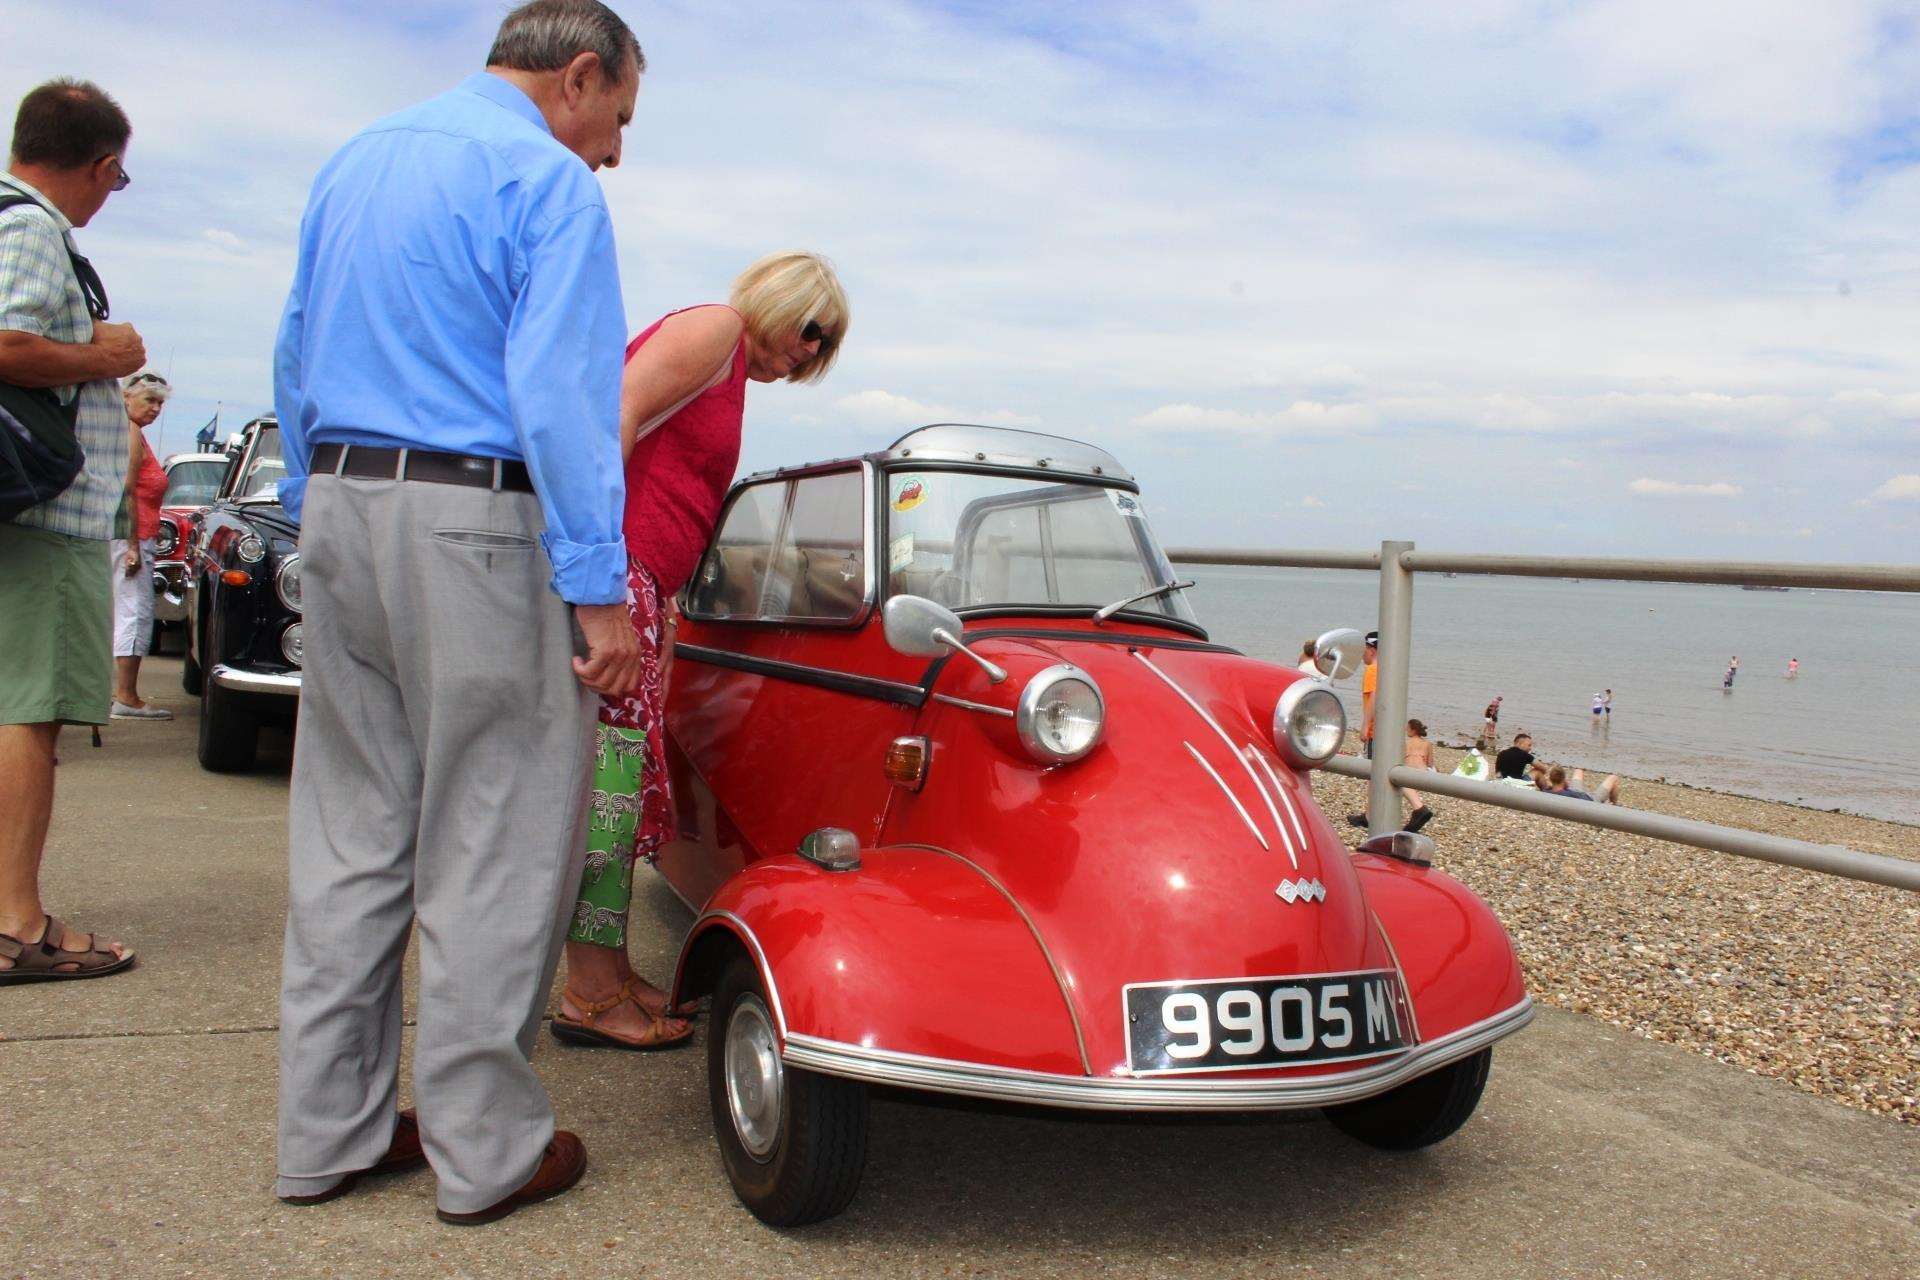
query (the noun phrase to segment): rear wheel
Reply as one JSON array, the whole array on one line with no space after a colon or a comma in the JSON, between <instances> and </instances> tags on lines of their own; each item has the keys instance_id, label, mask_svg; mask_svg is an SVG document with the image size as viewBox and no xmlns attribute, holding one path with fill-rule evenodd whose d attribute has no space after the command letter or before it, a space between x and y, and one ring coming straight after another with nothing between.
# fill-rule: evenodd
<instances>
[{"instance_id":1,"label":"rear wheel","mask_svg":"<svg viewBox=\"0 0 1920 1280\"><path fill-rule=\"evenodd\" d=\"M1489 1073L1492 1052L1489 1048L1382 1094L1358 1102L1327 1108L1324 1114L1342 1133L1383 1150L1411 1151L1437 1143L1458 1130L1476 1109Z\"/></svg>"},{"instance_id":2,"label":"rear wheel","mask_svg":"<svg viewBox=\"0 0 1920 1280\"><path fill-rule=\"evenodd\" d=\"M739 1199L759 1220L776 1227L798 1227L842 1213L857 1192L866 1157L868 1098L864 1084L790 1068L780 1059L777 1029L766 992L754 964L738 955L722 973L714 994L709 1023L709 1091L716 1136L730 1181Z\"/></svg>"},{"instance_id":3,"label":"rear wheel","mask_svg":"<svg viewBox=\"0 0 1920 1280\"><path fill-rule=\"evenodd\" d=\"M256 762L259 731L258 717L243 705L237 695L220 687L209 674L196 669L201 697L201 711L198 736L198 759L203 768L216 773L243 772L251 769Z\"/></svg>"}]
</instances>

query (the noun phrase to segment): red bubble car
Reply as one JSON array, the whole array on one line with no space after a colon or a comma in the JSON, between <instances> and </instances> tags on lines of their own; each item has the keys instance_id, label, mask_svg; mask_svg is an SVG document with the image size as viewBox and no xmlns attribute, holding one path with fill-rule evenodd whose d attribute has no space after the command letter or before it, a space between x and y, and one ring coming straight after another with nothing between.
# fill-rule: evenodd
<instances>
[{"instance_id":1,"label":"red bubble car","mask_svg":"<svg viewBox=\"0 0 1920 1280\"><path fill-rule=\"evenodd\" d=\"M835 1215L853 1198L865 1158L869 1084L1052 1107L1149 1112L1319 1108L1343 1132L1383 1149L1421 1148L1456 1131L1479 1102L1495 1041L1525 1026L1533 1012L1509 937L1478 896L1430 864L1432 841L1403 831L1349 851L1313 799L1308 774L1335 753L1347 726L1328 682L1210 642L1150 529L1135 480L1105 451L1061 438L986 427L941 424L910 432L881 453L751 476L735 486L685 599L666 720L678 824L656 867L696 913L673 980L678 1001L710 997L709 1086L717 1139L736 1194L763 1221L788 1227ZM1320 644L1322 671L1342 678L1359 662L1360 636L1336 631Z\"/></svg>"}]
</instances>

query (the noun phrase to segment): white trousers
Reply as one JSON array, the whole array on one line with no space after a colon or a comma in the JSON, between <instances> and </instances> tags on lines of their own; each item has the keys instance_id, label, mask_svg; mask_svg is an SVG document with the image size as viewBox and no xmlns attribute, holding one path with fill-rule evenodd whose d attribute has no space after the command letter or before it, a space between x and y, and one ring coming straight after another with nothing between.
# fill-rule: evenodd
<instances>
[{"instance_id":1,"label":"white trousers","mask_svg":"<svg viewBox=\"0 0 1920 1280\"><path fill-rule=\"evenodd\" d=\"M122 539L110 540L111 566L110 570L113 587L113 657L143 657L149 653L154 623L154 591L152 583L154 568L155 544L153 539L145 539L135 543ZM130 578L125 571L124 560L129 548L137 546L140 557L139 568Z\"/></svg>"}]
</instances>

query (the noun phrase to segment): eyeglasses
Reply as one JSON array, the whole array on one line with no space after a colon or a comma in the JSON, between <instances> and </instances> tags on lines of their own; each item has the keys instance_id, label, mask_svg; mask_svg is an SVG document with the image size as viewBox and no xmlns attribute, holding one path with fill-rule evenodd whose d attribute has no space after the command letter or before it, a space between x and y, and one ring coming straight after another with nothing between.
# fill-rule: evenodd
<instances>
[{"instance_id":1,"label":"eyeglasses","mask_svg":"<svg viewBox=\"0 0 1920 1280\"><path fill-rule=\"evenodd\" d=\"M837 343L837 337L824 329L818 321L808 320L800 331L800 337L803 342L819 343L822 351L830 350Z\"/></svg>"},{"instance_id":2,"label":"eyeglasses","mask_svg":"<svg viewBox=\"0 0 1920 1280\"><path fill-rule=\"evenodd\" d=\"M124 190L131 182L131 178L118 157L107 157L112 160L119 174L110 190L116 192Z\"/></svg>"}]
</instances>

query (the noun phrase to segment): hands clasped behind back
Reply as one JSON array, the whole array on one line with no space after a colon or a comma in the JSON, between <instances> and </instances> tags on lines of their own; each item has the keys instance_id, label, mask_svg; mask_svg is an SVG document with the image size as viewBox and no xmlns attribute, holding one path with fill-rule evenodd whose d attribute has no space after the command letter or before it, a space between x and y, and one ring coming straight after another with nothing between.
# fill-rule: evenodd
<instances>
[{"instance_id":1,"label":"hands clasped behind back","mask_svg":"<svg viewBox=\"0 0 1920 1280\"><path fill-rule=\"evenodd\" d=\"M619 697L637 689L642 671L642 650L630 618L628 605L624 603L574 606L574 613L588 647L587 656L573 658L573 668L581 683L591 690L604 696Z\"/></svg>"}]
</instances>

